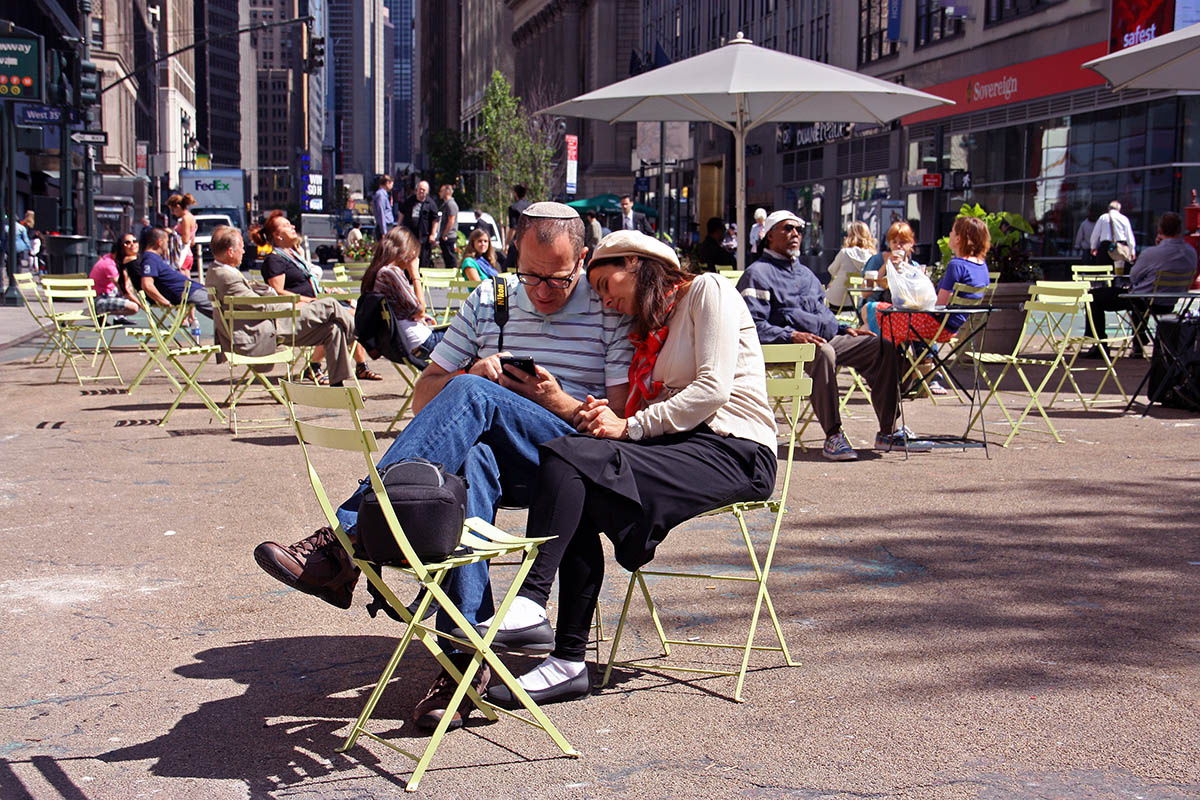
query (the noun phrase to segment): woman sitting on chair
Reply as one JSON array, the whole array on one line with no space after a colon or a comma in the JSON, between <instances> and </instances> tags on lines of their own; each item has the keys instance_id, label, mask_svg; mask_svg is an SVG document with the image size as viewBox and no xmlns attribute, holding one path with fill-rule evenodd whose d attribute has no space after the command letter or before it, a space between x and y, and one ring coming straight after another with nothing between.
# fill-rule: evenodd
<instances>
[{"instance_id":1,"label":"woman sitting on chair","mask_svg":"<svg viewBox=\"0 0 1200 800\"><path fill-rule=\"evenodd\" d=\"M990 245L990 235L986 224L981 218L958 217L948 238L953 255L938 285L937 304L943 306L949 302L954 292L955 284L968 284L980 291L959 295L964 299L980 299L990 283L990 279L985 257ZM862 319L871 331L895 343L914 340L946 342L952 339L967 318L962 314L938 315L921 312L880 314L880 310L890 308L892 304L883 302L870 302L863 306ZM881 273L880 284L886 286L886 280Z\"/></svg>"},{"instance_id":2,"label":"woman sitting on chair","mask_svg":"<svg viewBox=\"0 0 1200 800\"><path fill-rule=\"evenodd\" d=\"M605 567L599 534L603 532L614 544L617 561L631 572L651 561L657 546L672 528L695 515L733 502L766 499L773 491L776 472L776 425L766 394L764 360L755 328L745 304L730 282L712 273L698 276L682 271L674 251L662 242L636 231L617 231L602 239L588 268L588 280L607 306L634 317L631 339L636 349L630 369L630 396L620 416L603 399L587 398L575 415L579 433L553 440L541 446L541 465L526 535L556 537L543 545L497 636L497 643L515 649L548 642L551 633L545 609L556 572L560 577L558 621L552 655L519 680L536 702L575 699L591 691L583 657ZM512 694L501 685L488 693L498 705L514 705Z\"/></svg>"},{"instance_id":3,"label":"woman sitting on chair","mask_svg":"<svg viewBox=\"0 0 1200 800\"><path fill-rule=\"evenodd\" d=\"M468 237L467 252L461 264L461 273L462 279L470 281L479 281L489 279L499 273L493 248L489 233L485 229L475 228Z\"/></svg>"},{"instance_id":4,"label":"woman sitting on chair","mask_svg":"<svg viewBox=\"0 0 1200 800\"><path fill-rule=\"evenodd\" d=\"M415 364L423 369L428 363L428 358L444 334L444 330L434 330L435 321L427 315L419 279L420 245L407 229L397 225L376 243L370 265L362 277L362 292L377 292L383 295L404 339L404 348Z\"/></svg>"}]
</instances>

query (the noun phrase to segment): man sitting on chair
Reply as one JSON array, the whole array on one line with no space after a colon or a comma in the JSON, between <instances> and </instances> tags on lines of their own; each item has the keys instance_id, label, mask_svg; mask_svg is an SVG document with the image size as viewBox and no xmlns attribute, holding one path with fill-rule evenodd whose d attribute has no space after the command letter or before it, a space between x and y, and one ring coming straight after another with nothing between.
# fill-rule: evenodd
<instances>
[{"instance_id":1,"label":"man sitting on chair","mask_svg":"<svg viewBox=\"0 0 1200 800\"><path fill-rule=\"evenodd\" d=\"M1153 308L1146 301L1119 297L1123 294L1152 292L1159 273L1195 276L1197 265L1197 251L1182 239L1182 220L1176 212L1165 212L1159 220L1157 244L1142 251L1130 273L1131 289L1120 286L1103 286L1092 289L1093 300L1088 308L1097 338L1106 339L1106 311L1130 310L1138 320L1143 320L1152 311L1165 314L1175 303L1171 300ZM1137 324L1138 335L1133 342L1133 356L1141 358L1149 335L1144 321ZM1083 356L1089 358L1100 358L1100 345L1096 345Z\"/></svg>"},{"instance_id":2,"label":"man sitting on chair","mask_svg":"<svg viewBox=\"0 0 1200 800\"><path fill-rule=\"evenodd\" d=\"M186 276L168 261L169 234L164 228L155 228L147 238L141 269L141 288L152 302L162 306L178 305L182 299L185 288L188 288L187 300L195 309L209 318L213 316L212 303L204 287Z\"/></svg>"},{"instance_id":3,"label":"man sitting on chair","mask_svg":"<svg viewBox=\"0 0 1200 800\"><path fill-rule=\"evenodd\" d=\"M494 282L484 281L465 302L416 383L413 403L416 414L378 462L380 468L412 457L428 459L466 477L468 485L467 516L492 521L502 493L507 504L528 504L532 487L518 485L536 477L541 443L575 432L577 412L588 397L607 398L612 408L625 408L632 348L628 339L629 323L607 308L582 274L585 253L583 223L575 209L556 202L539 202L521 212L514 239L519 254L516 273L504 276L508 292L508 319L502 330L497 323ZM272 578L347 609L358 573L328 527L288 547L265 541L255 549L256 561ZM443 587L472 625L494 615L486 563L459 566L448 573ZM413 713L419 728L433 729L444 714L456 684L443 671ZM502 648L508 636L539 640L547 653L553 646L554 632L546 620L530 629L500 631L494 643ZM363 486L338 508L338 519L353 539ZM500 364L501 354L532 357L536 376ZM482 692L490 673L485 667L478 674L474 686ZM461 726L470 704L454 712L453 729ZM449 632L454 624L439 614L438 629Z\"/></svg>"},{"instance_id":4,"label":"man sitting on chair","mask_svg":"<svg viewBox=\"0 0 1200 800\"><path fill-rule=\"evenodd\" d=\"M325 297L305 302L298 306L297 328L293 332L290 319L250 321L237 321L231 338L220 315L214 319L214 332L216 341L225 353L235 348L240 355L261 356L273 353L278 340L299 346L324 346L329 379L332 385L341 386L351 373L351 358L347 347L353 342L354 317L352 312L335 299ZM244 247L241 231L229 226L219 226L213 230L210 246L214 260L206 274L206 284L216 302L222 306L226 297L276 296L277 292L267 284L251 284L240 270Z\"/></svg>"},{"instance_id":5,"label":"man sitting on chair","mask_svg":"<svg viewBox=\"0 0 1200 800\"><path fill-rule=\"evenodd\" d=\"M854 367L867 381L880 428L874 444L877 450L931 450L929 442L912 440L908 431L896 428L899 406L898 353L894 345L866 331L842 325L828 306L819 280L799 259L803 221L789 211L777 211L768 216L763 225L767 232L761 257L747 268L737 287L749 309L762 344L814 342L817 356L806 368L814 383L810 400L826 438L821 454L832 461L856 461L857 455L842 430L836 374L838 365Z\"/></svg>"}]
</instances>

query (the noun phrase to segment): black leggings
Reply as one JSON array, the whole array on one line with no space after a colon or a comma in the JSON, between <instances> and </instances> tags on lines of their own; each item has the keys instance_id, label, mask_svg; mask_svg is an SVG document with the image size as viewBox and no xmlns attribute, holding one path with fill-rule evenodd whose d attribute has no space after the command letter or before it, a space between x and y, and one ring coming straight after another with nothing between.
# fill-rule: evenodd
<instances>
[{"instance_id":1,"label":"black leggings","mask_svg":"<svg viewBox=\"0 0 1200 800\"><path fill-rule=\"evenodd\" d=\"M593 484L571 464L552 452L543 450L534 503L530 510L526 534L531 537L557 536L541 546L537 557L518 594L546 606L556 573L560 574L560 587L555 656L570 661L584 661L590 628L604 574L604 555L598 534L607 528L616 499L612 493Z\"/></svg>"}]
</instances>

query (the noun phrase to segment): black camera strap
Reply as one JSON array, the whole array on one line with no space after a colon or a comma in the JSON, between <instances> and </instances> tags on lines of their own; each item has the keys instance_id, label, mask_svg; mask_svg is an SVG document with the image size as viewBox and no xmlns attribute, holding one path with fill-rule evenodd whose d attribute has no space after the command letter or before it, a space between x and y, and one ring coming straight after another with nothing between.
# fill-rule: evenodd
<instances>
[{"instance_id":1,"label":"black camera strap","mask_svg":"<svg viewBox=\"0 0 1200 800\"><path fill-rule=\"evenodd\" d=\"M494 310L494 319L499 328L498 352L504 352L503 337L503 330L509 318L509 299L507 282L503 276L498 275L493 277L494 295L495 299Z\"/></svg>"}]
</instances>

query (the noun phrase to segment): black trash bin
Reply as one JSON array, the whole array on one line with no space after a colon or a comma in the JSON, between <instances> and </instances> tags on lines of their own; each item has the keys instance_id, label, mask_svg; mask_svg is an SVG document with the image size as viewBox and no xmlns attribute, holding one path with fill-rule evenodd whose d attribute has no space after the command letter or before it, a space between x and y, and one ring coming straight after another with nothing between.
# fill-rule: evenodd
<instances>
[{"instance_id":1,"label":"black trash bin","mask_svg":"<svg viewBox=\"0 0 1200 800\"><path fill-rule=\"evenodd\" d=\"M74 235L52 235L43 237L47 258L47 273L54 275L62 275L82 273L89 273L91 265L87 263L88 255L88 240L86 236Z\"/></svg>"}]
</instances>

